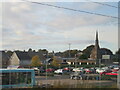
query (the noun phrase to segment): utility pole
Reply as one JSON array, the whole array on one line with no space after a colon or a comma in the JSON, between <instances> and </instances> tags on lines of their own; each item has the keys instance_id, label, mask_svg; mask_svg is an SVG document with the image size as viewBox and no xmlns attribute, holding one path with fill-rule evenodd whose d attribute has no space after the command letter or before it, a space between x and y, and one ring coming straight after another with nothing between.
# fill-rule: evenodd
<instances>
[{"instance_id":1,"label":"utility pole","mask_svg":"<svg viewBox=\"0 0 120 90\"><path fill-rule=\"evenodd\" d=\"M75 56L75 68L77 68L77 62L76 53Z\"/></svg>"},{"instance_id":2,"label":"utility pole","mask_svg":"<svg viewBox=\"0 0 120 90\"><path fill-rule=\"evenodd\" d=\"M70 53L70 48L71 44L69 42L69 61L71 56ZM69 65L69 73L70 71L70 63Z\"/></svg>"},{"instance_id":3,"label":"utility pole","mask_svg":"<svg viewBox=\"0 0 120 90\"><path fill-rule=\"evenodd\" d=\"M46 64L46 88L47 86L47 68L48 60L47 62L48 56L48 52L46 52L46 62L45 60Z\"/></svg>"},{"instance_id":4,"label":"utility pole","mask_svg":"<svg viewBox=\"0 0 120 90\"><path fill-rule=\"evenodd\" d=\"M70 52L70 48L71 44L69 42L69 59L71 57Z\"/></svg>"}]
</instances>

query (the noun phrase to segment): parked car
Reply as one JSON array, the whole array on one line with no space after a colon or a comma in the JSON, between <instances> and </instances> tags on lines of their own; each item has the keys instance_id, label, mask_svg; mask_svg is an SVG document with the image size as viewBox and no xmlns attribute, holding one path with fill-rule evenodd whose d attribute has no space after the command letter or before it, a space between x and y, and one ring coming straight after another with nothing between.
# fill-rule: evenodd
<instances>
[{"instance_id":1,"label":"parked car","mask_svg":"<svg viewBox=\"0 0 120 90\"><path fill-rule=\"evenodd\" d=\"M54 72L54 69L50 68L49 68L44 71L48 72Z\"/></svg>"},{"instance_id":2,"label":"parked car","mask_svg":"<svg viewBox=\"0 0 120 90\"><path fill-rule=\"evenodd\" d=\"M38 75L39 73L39 69L37 67L35 67L31 69L34 69L35 73L35 75Z\"/></svg>"},{"instance_id":3,"label":"parked car","mask_svg":"<svg viewBox=\"0 0 120 90\"><path fill-rule=\"evenodd\" d=\"M105 71L100 73L100 75L106 75L106 73L111 73L113 71L111 70L107 70Z\"/></svg>"},{"instance_id":4,"label":"parked car","mask_svg":"<svg viewBox=\"0 0 120 90\"><path fill-rule=\"evenodd\" d=\"M107 67L102 67L102 69L107 70L109 68Z\"/></svg>"},{"instance_id":5,"label":"parked car","mask_svg":"<svg viewBox=\"0 0 120 90\"><path fill-rule=\"evenodd\" d=\"M83 73L81 72L73 72L70 76L71 79L83 79L85 77Z\"/></svg>"},{"instance_id":6,"label":"parked car","mask_svg":"<svg viewBox=\"0 0 120 90\"><path fill-rule=\"evenodd\" d=\"M119 74L116 72L109 72L111 73L106 73L106 75L113 75L117 76Z\"/></svg>"},{"instance_id":7,"label":"parked car","mask_svg":"<svg viewBox=\"0 0 120 90\"><path fill-rule=\"evenodd\" d=\"M45 71L45 69L40 69L40 71L39 69L40 73L44 73Z\"/></svg>"},{"instance_id":8,"label":"parked car","mask_svg":"<svg viewBox=\"0 0 120 90\"><path fill-rule=\"evenodd\" d=\"M90 69L84 69L85 73L92 73L92 70Z\"/></svg>"},{"instance_id":9,"label":"parked car","mask_svg":"<svg viewBox=\"0 0 120 90\"><path fill-rule=\"evenodd\" d=\"M54 71L54 73L59 74L63 74L64 72L64 70L62 69L58 69Z\"/></svg>"},{"instance_id":10,"label":"parked car","mask_svg":"<svg viewBox=\"0 0 120 90\"><path fill-rule=\"evenodd\" d=\"M112 69L112 72L116 72L119 71L119 68L116 68Z\"/></svg>"},{"instance_id":11,"label":"parked car","mask_svg":"<svg viewBox=\"0 0 120 90\"><path fill-rule=\"evenodd\" d=\"M101 73L105 71L104 69L98 68L97 70L96 68L96 73Z\"/></svg>"},{"instance_id":12,"label":"parked car","mask_svg":"<svg viewBox=\"0 0 120 90\"><path fill-rule=\"evenodd\" d=\"M77 68L73 68L72 72L73 71L75 72L79 72L83 71L83 69Z\"/></svg>"}]
</instances>

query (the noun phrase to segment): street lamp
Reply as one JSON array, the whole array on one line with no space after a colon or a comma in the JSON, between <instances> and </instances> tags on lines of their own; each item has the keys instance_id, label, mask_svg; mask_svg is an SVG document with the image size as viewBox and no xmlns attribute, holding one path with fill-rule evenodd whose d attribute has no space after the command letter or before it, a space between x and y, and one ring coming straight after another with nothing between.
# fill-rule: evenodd
<instances>
[{"instance_id":1,"label":"street lamp","mask_svg":"<svg viewBox=\"0 0 120 90\"><path fill-rule=\"evenodd\" d=\"M70 53L70 46L71 44L69 42L69 61L71 56ZM70 63L69 65L69 73L70 71Z\"/></svg>"},{"instance_id":2,"label":"street lamp","mask_svg":"<svg viewBox=\"0 0 120 90\"><path fill-rule=\"evenodd\" d=\"M77 68L77 62L76 53L75 56L75 68Z\"/></svg>"},{"instance_id":3,"label":"street lamp","mask_svg":"<svg viewBox=\"0 0 120 90\"><path fill-rule=\"evenodd\" d=\"M46 88L47 86L47 68L48 60L47 62L48 57L48 53L46 53L46 62L45 60L46 66Z\"/></svg>"}]
</instances>

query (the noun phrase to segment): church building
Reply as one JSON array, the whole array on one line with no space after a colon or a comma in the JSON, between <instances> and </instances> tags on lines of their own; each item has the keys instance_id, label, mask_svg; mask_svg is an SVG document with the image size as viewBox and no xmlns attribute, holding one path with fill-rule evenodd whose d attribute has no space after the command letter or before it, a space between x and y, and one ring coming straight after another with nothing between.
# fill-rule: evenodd
<instances>
[{"instance_id":1,"label":"church building","mask_svg":"<svg viewBox=\"0 0 120 90\"><path fill-rule=\"evenodd\" d=\"M109 61L111 64L111 60L110 60L112 55L114 54L108 49L106 48L100 48L99 43L98 35L98 31L97 30L96 35L95 45L91 52L90 57L91 60L95 60L96 62L96 64L102 63L105 64L107 64L104 62ZM111 57L107 59L108 60L103 59L103 56L107 56ZM101 60L101 61L100 62L100 60ZM107 63L108 63L109 62L107 62Z\"/></svg>"}]
</instances>

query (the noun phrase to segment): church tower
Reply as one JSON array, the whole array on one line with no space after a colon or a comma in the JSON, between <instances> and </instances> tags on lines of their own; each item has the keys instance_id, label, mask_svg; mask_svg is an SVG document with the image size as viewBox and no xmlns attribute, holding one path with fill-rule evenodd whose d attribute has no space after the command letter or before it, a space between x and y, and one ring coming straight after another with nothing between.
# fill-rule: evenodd
<instances>
[{"instance_id":1,"label":"church tower","mask_svg":"<svg viewBox=\"0 0 120 90\"><path fill-rule=\"evenodd\" d=\"M95 45L92 51L91 52L90 59L96 60L97 65L99 63L100 55L100 50L98 37L98 31L96 31L96 36Z\"/></svg>"}]
</instances>

